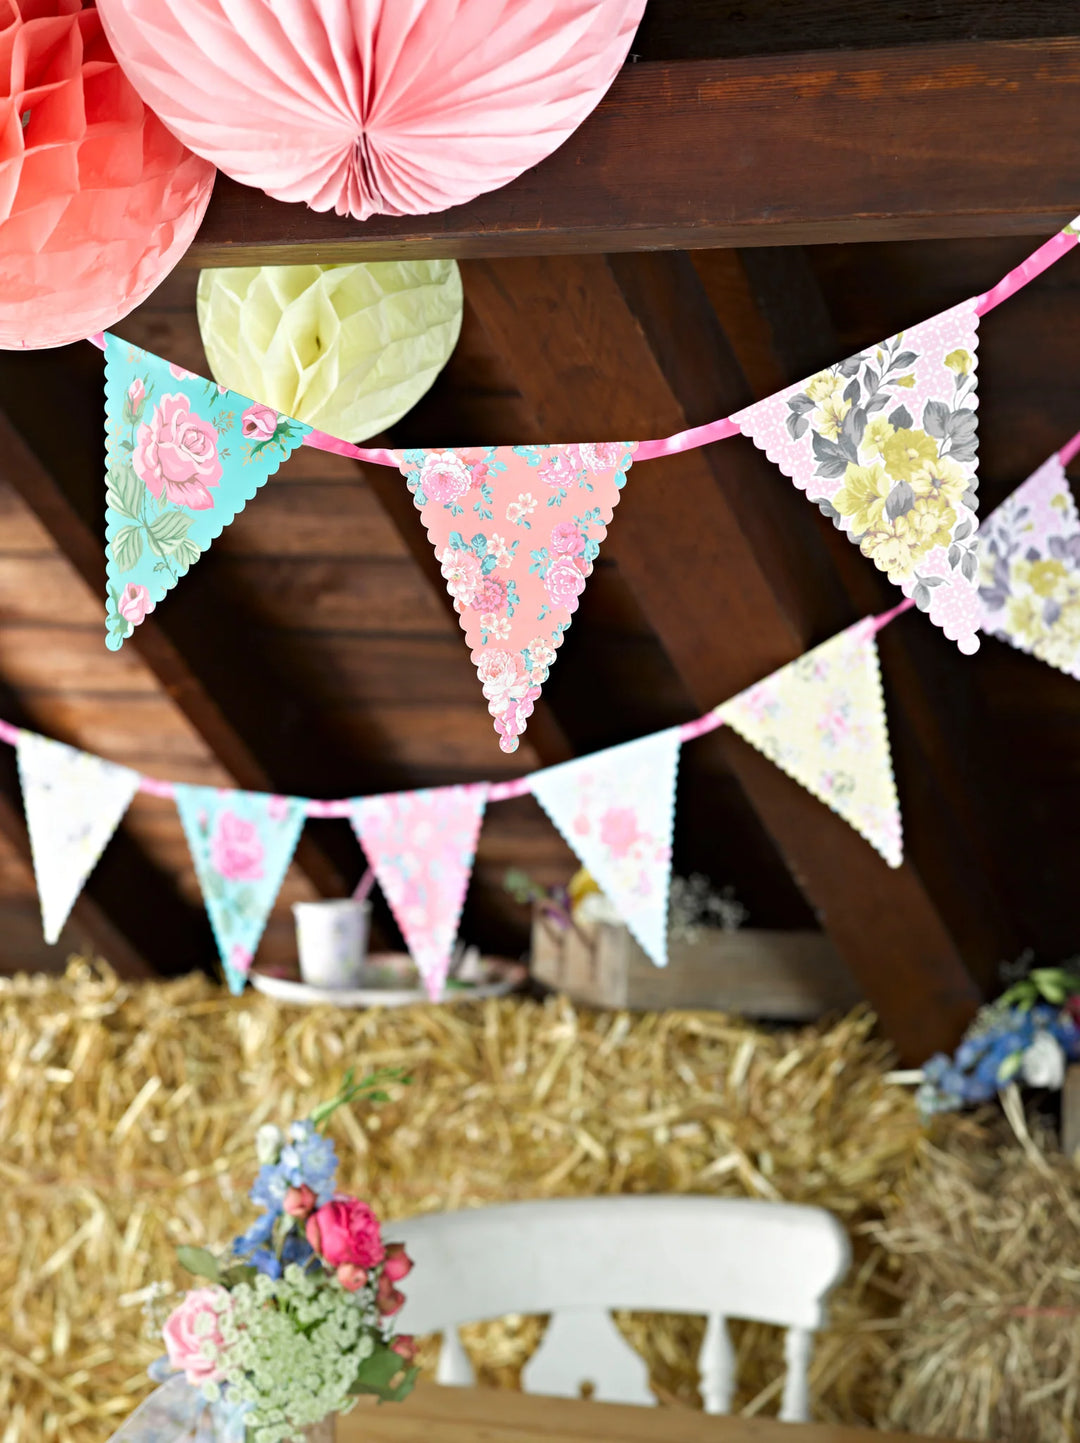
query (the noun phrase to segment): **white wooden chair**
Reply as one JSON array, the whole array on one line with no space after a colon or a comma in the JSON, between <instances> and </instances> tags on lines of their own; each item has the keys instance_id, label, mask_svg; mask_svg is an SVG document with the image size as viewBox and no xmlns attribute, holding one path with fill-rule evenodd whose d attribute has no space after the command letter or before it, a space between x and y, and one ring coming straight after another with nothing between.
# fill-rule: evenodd
<instances>
[{"instance_id":1,"label":"white wooden chair","mask_svg":"<svg viewBox=\"0 0 1080 1443\"><path fill-rule=\"evenodd\" d=\"M729 1412L734 1389L734 1354L726 1326L727 1317L754 1320L786 1327L786 1371L780 1418L797 1423L808 1419L808 1368L814 1331L824 1324L826 1296L847 1271L851 1254L846 1233L832 1215L820 1209L770 1202L667 1195L659 1196L607 1196L519 1203L417 1217L386 1227L387 1237L404 1242L416 1265L403 1287L408 1299L395 1324L400 1332L444 1334L436 1378L443 1384L471 1385L474 1375L457 1330L460 1324L515 1314L552 1314L544 1340L523 1371L523 1387L530 1393L575 1397L591 1382L595 1399L608 1402L654 1404L645 1364L619 1333L609 1313L615 1309L708 1315L708 1323L698 1362L705 1410L711 1413Z\"/></svg>"}]
</instances>

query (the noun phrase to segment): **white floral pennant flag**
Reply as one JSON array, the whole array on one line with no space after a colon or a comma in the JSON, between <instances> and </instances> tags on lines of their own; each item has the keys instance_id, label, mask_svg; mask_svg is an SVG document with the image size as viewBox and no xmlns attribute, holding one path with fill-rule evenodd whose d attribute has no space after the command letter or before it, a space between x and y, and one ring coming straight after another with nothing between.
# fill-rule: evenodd
<instances>
[{"instance_id":1,"label":"white floral pennant flag","mask_svg":"<svg viewBox=\"0 0 1080 1443\"><path fill-rule=\"evenodd\" d=\"M717 708L715 714L857 830L894 868L902 862L901 820L891 760L873 618L866 618Z\"/></svg>"},{"instance_id":2,"label":"white floral pennant flag","mask_svg":"<svg viewBox=\"0 0 1080 1443\"><path fill-rule=\"evenodd\" d=\"M488 794L487 783L357 798L353 804L351 822L432 1000L441 999L465 899Z\"/></svg>"},{"instance_id":3,"label":"white floral pennant flag","mask_svg":"<svg viewBox=\"0 0 1080 1443\"><path fill-rule=\"evenodd\" d=\"M972 299L732 416L731 420L909 597L968 655L978 650L977 474L976 389L977 303Z\"/></svg>"},{"instance_id":4,"label":"white floral pennant flag","mask_svg":"<svg viewBox=\"0 0 1080 1443\"><path fill-rule=\"evenodd\" d=\"M406 451L399 464L423 520L464 631L502 750L515 751L591 572L633 459L634 443L599 443L577 445L492 447L455 451Z\"/></svg>"},{"instance_id":5,"label":"white floral pennant flag","mask_svg":"<svg viewBox=\"0 0 1080 1443\"><path fill-rule=\"evenodd\" d=\"M985 520L979 531L981 629L1080 680L1080 521L1061 458L1055 453Z\"/></svg>"},{"instance_id":6,"label":"white floral pennant flag","mask_svg":"<svg viewBox=\"0 0 1080 1443\"><path fill-rule=\"evenodd\" d=\"M139 773L36 734L22 731L17 744L17 760L46 942L54 945L88 877L127 810L140 782Z\"/></svg>"},{"instance_id":7,"label":"white floral pennant flag","mask_svg":"<svg viewBox=\"0 0 1080 1443\"><path fill-rule=\"evenodd\" d=\"M536 772L530 778L531 791L604 893L655 966L667 965L667 920L676 783L681 741L678 727L662 732Z\"/></svg>"}]
</instances>

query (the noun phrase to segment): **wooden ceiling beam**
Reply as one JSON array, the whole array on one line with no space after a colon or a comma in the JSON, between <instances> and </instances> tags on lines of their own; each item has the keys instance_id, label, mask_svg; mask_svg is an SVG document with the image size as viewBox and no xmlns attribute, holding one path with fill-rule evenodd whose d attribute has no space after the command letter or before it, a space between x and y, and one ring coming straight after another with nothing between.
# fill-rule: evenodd
<instances>
[{"instance_id":1,"label":"wooden ceiling beam","mask_svg":"<svg viewBox=\"0 0 1080 1443\"><path fill-rule=\"evenodd\" d=\"M243 638L224 655L221 619L229 615L228 607L217 605L198 587L194 615L190 580L179 596L168 598L171 622L156 614L145 619L128 641L160 683L162 691L193 728L238 787L260 791L306 791L294 786L291 775L300 759L295 746L285 757L268 755L282 741L282 719L297 711L297 703L286 694L273 695L266 676L246 663ZM103 543L66 490L52 474L35 449L5 411L0 411L0 465L3 475L44 528L76 574L95 597L105 598L105 560ZM344 873L342 863L311 836L309 827L300 837L294 863L321 896L348 895L361 870L359 852L344 838L355 875ZM28 380L27 357L0 358L6 401L12 402L11 388ZM308 734L303 754L320 766L326 759L329 745ZM202 672L208 656L213 663L213 685ZM180 627L181 641L172 632L174 624Z\"/></svg>"},{"instance_id":2,"label":"wooden ceiling beam","mask_svg":"<svg viewBox=\"0 0 1080 1443\"><path fill-rule=\"evenodd\" d=\"M555 154L508 185L462 206L433 215L357 221L278 202L220 176L205 221L186 259L191 266L238 266L433 257L484 257L1052 233L1080 211L1080 134L1074 122L1080 87L1080 35L1012 41L974 41L729 59L684 60L626 65L597 109Z\"/></svg>"},{"instance_id":3,"label":"wooden ceiling beam","mask_svg":"<svg viewBox=\"0 0 1080 1443\"><path fill-rule=\"evenodd\" d=\"M737 440L634 467L605 545L662 641L697 706L704 710L789 661L845 623L847 604L835 576L794 541L784 516L805 503L749 443ZM469 262L465 269L469 298L546 433L565 440L666 434L726 412L748 399L746 385L687 257L653 257L526 259ZM914 862L893 871L839 818L738 737L720 733L729 764L795 878L904 1057L914 1062L955 1043L982 996ZM593 416L589 438L579 435L581 415Z\"/></svg>"}]
</instances>

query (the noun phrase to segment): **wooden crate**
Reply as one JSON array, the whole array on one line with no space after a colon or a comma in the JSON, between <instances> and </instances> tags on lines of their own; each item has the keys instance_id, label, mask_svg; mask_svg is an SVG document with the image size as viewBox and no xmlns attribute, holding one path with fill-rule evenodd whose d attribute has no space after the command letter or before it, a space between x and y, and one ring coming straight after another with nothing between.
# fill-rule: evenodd
<instances>
[{"instance_id":1,"label":"wooden crate","mask_svg":"<svg viewBox=\"0 0 1080 1443\"><path fill-rule=\"evenodd\" d=\"M825 934L801 931L707 930L697 942L672 942L667 968L656 968L624 926L603 923L563 928L537 913L533 921L531 973L537 980L587 1005L628 1010L717 1009L756 1018L794 1021L809 1020L833 1010L846 1010L861 1000L861 992Z\"/></svg>"}]
</instances>

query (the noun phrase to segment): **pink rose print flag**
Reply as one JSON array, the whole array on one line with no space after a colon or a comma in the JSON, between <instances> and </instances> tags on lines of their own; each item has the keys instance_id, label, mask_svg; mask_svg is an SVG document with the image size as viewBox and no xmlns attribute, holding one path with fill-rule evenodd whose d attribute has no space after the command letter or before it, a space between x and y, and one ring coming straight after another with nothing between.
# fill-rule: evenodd
<instances>
[{"instance_id":1,"label":"pink rose print flag","mask_svg":"<svg viewBox=\"0 0 1080 1443\"><path fill-rule=\"evenodd\" d=\"M529 779L533 794L656 966L667 965L667 921L676 782L681 743L678 727L536 772Z\"/></svg>"},{"instance_id":2,"label":"pink rose print flag","mask_svg":"<svg viewBox=\"0 0 1080 1443\"><path fill-rule=\"evenodd\" d=\"M1055 453L985 520L979 531L981 629L1080 680L1080 521L1061 458Z\"/></svg>"},{"instance_id":3,"label":"pink rose print flag","mask_svg":"<svg viewBox=\"0 0 1080 1443\"><path fill-rule=\"evenodd\" d=\"M300 443L311 428L105 333L105 405L107 466L106 517L107 590L106 645L117 650Z\"/></svg>"},{"instance_id":4,"label":"pink rose print flag","mask_svg":"<svg viewBox=\"0 0 1080 1443\"><path fill-rule=\"evenodd\" d=\"M633 458L634 443L599 443L578 445L494 447L438 451L405 451L400 465L433 544L469 646L502 750L514 752L587 582Z\"/></svg>"},{"instance_id":5,"label":"pink rose print flag","mask_svg":"<svg viewBox=\"0 0 1080 1443\"><path fill-rule=\"evenodd\" d=\"M175 784L175 800L231 992L242 993L255 952L296 847L305 817L305 801L297 798Z\"/></svg>"},{"instance_id":6,"label":"pink rose print flag","mask_svg":"<svg viewBox=\"0 0 1080 1443\"><path fill-rule=\"evenodd\" d=\"M730 419L909 597L967 655L978 650L977 469L976 390L977 302L973 299L920 324L733 415Z\"/></svg>"},{"instance_id":7,"label":"pink rose print flag","mask_svg":"<svg viewBox=\"0 0 1080 1443\"><path fill-rule=\"evenodd\" d=\"M844 631L717 708L715 714L835 812L876 848L890 866L898 867L902 862L901 820L891 760L874 624L872 616Z\"/></svg>"},{"instance_id":8,"label":"pink rose print flag","mask_svg":"<svg viewBox=\"0 0 1080 1443\"><path fill-rule=\"evenodd\" d=\"M55 944L77 898L101 854L125 814L139 784L138 773L33 733L21 732L16 746L17 761L46 942Z\"/></svg>"},{"instance_id":9,"label":"pink rose print flag","mask_svg":"<svg viewBox=\"0 0 1080 1443\"><path fill-rule=\"evenodd\" d=\"M358 798L352 803L351 822L433 1002L441 999L459 924L488 795L488 783Z\"/></svg>"}]
</instances>

